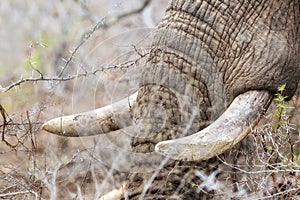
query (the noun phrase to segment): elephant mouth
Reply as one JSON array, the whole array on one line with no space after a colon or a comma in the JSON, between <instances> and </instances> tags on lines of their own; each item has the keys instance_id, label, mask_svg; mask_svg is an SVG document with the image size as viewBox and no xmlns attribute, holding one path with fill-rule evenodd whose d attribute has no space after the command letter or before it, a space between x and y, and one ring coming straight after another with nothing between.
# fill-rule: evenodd
<instances>
[{"instance_id":1,"label":"elephant mouth","mask_svg":"<svg viewBox=\"0 0 300 200\"><path fill-rule=\"evenodd\" d=\"M186 161L195 161L206 160L222 153L231 148L246 137L256 125L259 121L261 116L268 108L274 96L269 91L261 91L251 90L236 97L232 103L220 117L210 125L204 129L192 135L177 139L159 142L155 147L156 152L172 159ZM122 100L111 105L91 111L72 115L59 117L51 120L43 124L42 128L47 131L58 135L70 137L78 137L96 135L124 129L132 125L132 108L136 103L137 92L129 97Z\"/></svg>"}]
</instances>

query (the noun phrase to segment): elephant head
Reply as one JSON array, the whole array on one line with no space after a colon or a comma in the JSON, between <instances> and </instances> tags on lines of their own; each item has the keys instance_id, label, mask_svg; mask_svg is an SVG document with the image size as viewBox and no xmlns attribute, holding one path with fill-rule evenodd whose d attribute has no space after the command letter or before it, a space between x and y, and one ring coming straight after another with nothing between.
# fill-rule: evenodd
<instances>
[{"instance_id":1,"label":"elephant head","mask_svg":"<svg viewBox=\"0 0 300 200\"><path fill-rule=\"evenodd\" d=\"M171 0L165 16L155 30L155 36L152 42L152 47L147 63L143 68L138 91L130 97L105 107L89 112L60 117L50 120L43 125L43 129L59 135L72 137L102 134L121 129L126 129L133 132L132 143L134 152L144 153L154 151L177 160L186 161L193 161L206 160L222 153L231 148L245 137L259 120L261 114L267 109L278 86L286 84L285 94L290 98L294 95L300 76L300 51L299 47L300 33L299 0L265 0L261 1L253 0L244 1L194 0Z\"/></svg>"}]
</instances>

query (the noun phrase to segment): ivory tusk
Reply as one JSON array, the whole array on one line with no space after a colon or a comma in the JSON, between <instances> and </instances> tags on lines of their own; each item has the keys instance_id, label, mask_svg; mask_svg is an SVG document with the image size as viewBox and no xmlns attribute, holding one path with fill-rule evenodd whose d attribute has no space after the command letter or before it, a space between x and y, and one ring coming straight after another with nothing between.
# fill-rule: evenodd
<instances>
[{"instance_id":1,"label":"ivory tusk","mask_svg":"<svg viewBox=\"0 0 300 200\"><path fill-rule=\"evenodd\" d=\"M63 136L72 137L77 137L97 135L99 134L106 133L117 130L123 127L129 126L132 122L131 106L133 106L136 102L137 92L132 95L124 99L112 104L101 108L86 112L72 115L59 117L51 120L47 122L42 125L42 129L55 134Z\"/></svg>"},{"instance_id":2,"label":"ivory tusk","mask_svg":"<svg viewBox=\"0 0 300 200\"><path fill-rule=\"evenodd\" d=\"M119 189L115 189L106 194L102 196L99 200L120 200L123 196L125 192L125 184L126 186L125 182Z\"/></svg>"},{"instance_id":3,"label":"ivory tusk","mask_svg":"<svg viewBox=\"0 0 300 200\"><path fill-rule=\"evenodd\" d=\"M267 109L272 101L273 97L268 91L256 91L252 90L240 95L234 99L234 100L224 113L214 122L209 126L202 130L192 135L182 138L160 142L155 147L155 151L161 154L176 160L191 161L207 160L220 154L231 148L247 136L247 135L251 130L259 121L260 117Z\"/></svg>"}]
</instances>

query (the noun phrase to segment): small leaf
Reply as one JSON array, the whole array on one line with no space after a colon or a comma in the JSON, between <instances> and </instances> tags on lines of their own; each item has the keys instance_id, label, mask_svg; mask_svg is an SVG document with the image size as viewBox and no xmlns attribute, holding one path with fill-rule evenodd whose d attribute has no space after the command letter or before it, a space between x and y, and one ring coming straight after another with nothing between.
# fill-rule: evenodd
<instances>
[{"instance_id":1,"label":"small leaf","mask_svg":"<svg viewBox=\"0 0 300 200\"><path fill-rule=\"evenodd\" d=\"M272 151L273 149L273 147L272 146L268 146L265 148L269 151Z\"/></svg>"},{"instance_id":2,"label":"small leaf","mask_svg":"<svg viewBox=\"0 0 300 200\"><path fill-rule=\"evenodd\" d=\"M283 92L285 90L286 84L284 84L282 85L277 88L279 92Z\"/></svg>"}]
</instances>

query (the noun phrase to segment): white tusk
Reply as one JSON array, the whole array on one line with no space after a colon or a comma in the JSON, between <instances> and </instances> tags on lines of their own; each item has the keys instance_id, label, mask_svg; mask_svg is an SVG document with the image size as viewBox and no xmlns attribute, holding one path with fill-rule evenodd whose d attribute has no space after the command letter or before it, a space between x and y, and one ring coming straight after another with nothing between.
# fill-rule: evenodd
<instances>
[{"instance_id":1,"label":"white tusk","mask_svg":"<svg viewBox=\"0 0 300 200\"><path fill-rule=\"evenodd\" d=\"M125 182L119 189L115 189L106 194L102 196L99 200L119 200L124 196L125 190Z\"/></svg>"},{"instance_id":2,"label":"white tusk","mask_svg":"<svg viewBox=\"0 0 300 200\"><path fill-rule=\"evenodd\" d=\"M236 97L229 107L226 110L218 119L209 126L202 130L192 135L182 138L160 142L155 147L155 151L161 154L176 160L193 161L207 160L220 154L231 148L243 139L259 121L260 117L266 110L269 106L273 98L273 96L267 91L249 91Z\"/></svg>"},{"instance_id":3,"label":"white tusk","mask_svg":"<svg viewBox=\"0 0 300 200\"><path fill-rule=\"evenodd\" d=\"M113 131L120 129L129 125L132 123L132 117L131 108L136 102L137 92L129 97L107 106L87 112L66 116L59 117L51 120L43 124L42 128L47 131L58 135L72 137L76 137L96 135Z\"/></svg>"}]
</instances>

